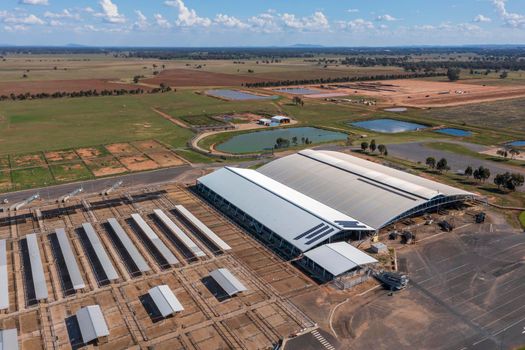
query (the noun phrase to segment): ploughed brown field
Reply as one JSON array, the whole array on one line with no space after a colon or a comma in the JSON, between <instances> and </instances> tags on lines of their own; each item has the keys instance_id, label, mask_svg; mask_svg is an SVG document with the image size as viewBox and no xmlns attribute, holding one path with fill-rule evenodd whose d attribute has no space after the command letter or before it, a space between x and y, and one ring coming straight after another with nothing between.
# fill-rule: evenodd
<instances>
[{"instance_id":1,"label":"ploughed brown field","mask_svg":"<svg viewBox=\"0 0 525 350\"><path fill-rule=\"evenodd\" d=\"M240 86L244 83L251 83L271 81L272 79L247 75L239 75L201 71L185 69L168 69L163 71L158 75L156 77L142 80L143 83L155 85L159 85L162 83L173 87L196 86Z\"/></svg>"},{"instance_id":2,"label":"ploughed brown field","mask_svg":"<svg viewBox=\"0 0 525 350\"><path fill-rule=\"evenodd\" d=\"M42 93L69 92L78 92L82 90L91 90L96 89L96 91L121 89L130 90L141 88L148 91L151 88L137 85L113 82L109 80L101 79L79 79L75 80L60 80L38 81L8 82L0 82L0 95L20 94L24 94L28 92L32 94Z\"/></svg>"}]
</instances>

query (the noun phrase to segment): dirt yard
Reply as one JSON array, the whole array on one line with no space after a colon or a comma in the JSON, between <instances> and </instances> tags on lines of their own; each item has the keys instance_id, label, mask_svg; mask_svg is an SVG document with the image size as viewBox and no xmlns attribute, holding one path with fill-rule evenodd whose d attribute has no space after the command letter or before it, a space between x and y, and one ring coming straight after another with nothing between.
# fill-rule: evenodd
<instances>
[{"instance_id":1,"label":"dirt yard","mask_svg":"<svg viewBox=\"0 0 525 350\"><path fill-rule=\"evenodd\" d=\"M371 82L361 82L332 84L331 86L337 88L326 91L332 93L342 93L348 95L357 94L377 98L387 105L419 107L419 108L430 107L439 107L454 106L484 102L517 98L525 96L525 86L488 86L469 84L461 82L439 82L409 79L403 79L399 80L394 80Z\"/></svg>"},{"instance_id":2,"label":"dirt yard","mask_svg":"<svg viewBox=\"0 0 525 350\"><path fill-rule=\"evenodd\" d=\"M53 152L47 152L45 153L45 157L48 161L53 163L58 162L66 161L79 160L79 156L73 151L55 151Z\"/></svg>"},{"instance_id":3,"label":"dirt yard","mask_svg":"<svg viewBox=\"0 0 525 350\"><path fill-rule=\"evenodd\" d=\"M133 171L140 171L151 170L159 168L159 165L150 159L145 156L141 155L135 155L131 156L123 157L119 158L119 160L128 170Z\"/></svg>"},{"instance_id":4,"label":"dirt yard","mask_svg":"<svg viewBox=\"0 0 525 350\"><path fill-rule=\"evenodd\" d=\"M129 155L131 155L139 153L138 150L128 143L115 143L117 144L113 144L107 145L105 146L107 150L116 156Z\"/></svg>"},{"instance_id":5,"label":"dirt yard","mask_svg":"<svg viewBox=\"0 0 525 350\"><path fill-rule=\"evenodd\" d=\"M168 69L163 71L157 76L153 78L142 80L143 83L157 85L164 83L170 86L178 87L187 86L239 86L243 83L251 83L269 81L269 79L259 78L247 75L236 75L220 73L208 72L186 69Z\"/></svg>"}]
</instances>

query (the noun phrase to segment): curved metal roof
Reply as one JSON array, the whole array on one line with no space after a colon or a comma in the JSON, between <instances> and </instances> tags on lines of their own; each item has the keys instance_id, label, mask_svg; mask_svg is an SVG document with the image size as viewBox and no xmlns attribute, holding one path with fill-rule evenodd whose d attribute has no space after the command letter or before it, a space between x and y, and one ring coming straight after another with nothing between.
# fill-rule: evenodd
<instances>
[{"instance_id":1,"label":"curved metal roof","mask_svg":"<svg viewBox=\"0 0 525 350\"><path fill-rule=\"evenodd\" d=\"M473 194L459 189L372 162L348 154L331 151L323 151L305 150L298 153L275 160L258 169L260 173L357 220L375 229L379 229L395 218L435 198L450 196L473 196Z\"/></svg>"}]
</instances>

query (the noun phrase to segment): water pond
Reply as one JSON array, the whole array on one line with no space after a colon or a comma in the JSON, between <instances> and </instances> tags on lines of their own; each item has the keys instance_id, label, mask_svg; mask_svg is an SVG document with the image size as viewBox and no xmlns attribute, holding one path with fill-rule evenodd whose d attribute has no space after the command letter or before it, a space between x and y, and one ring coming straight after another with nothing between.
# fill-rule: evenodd
<instances>
[{"instance_id":1,"label":"water pond","mask_svg":"<svg viewBox=\"0 0 525 350\"><path fill-rule=\"evenodd\" d=\"M471 131L453 128L445 128L441 129L438 129L434 131L438 133L454 136L463 137L471 136L472 134L472 132Z\"/></svg>"},{"instance_id":2,"label":"water pond","mask_svg":"<svg viewBox=\"0 0 525 350\"><path fill-rule=\"evenodd\" d=\"M351 123L351 125L357 127L377 132L386 133L397 133L409 131L413 131L423 129L428 127L425 125L415 123L392 119L385 118L383 119L379 119L371 120L356 122Z\"/></svg>"},{"instance_id":3,"label":"water pond","mask_svg":"<svg viewBox=\"0 0 525 350\"><path fill-rule=\"evenodd\" d=\"M299 127L295 128L283 128L264 131L253 132L237 135L222 143L215 148L220 151L231 153L247 153L258 152L271 149L275 147L277 139L288 140L290 146L294 146L292 140L296 136L298 145L303 144L302 139L307 139L313 143L318 143L343 140L347 140L347 134L340 132L336 132L313 127Z\"/></svg>"},{"instance_id":4,"label":"water pond","mask_svg":"<svg viewBox=\"0 0 525 350\"><path fill-rule=\"evenodd\" d=\"M234 90L222 89L216 89L214 90L210 90L206 91L206 94L212 96L229 100L265 100L274 99L278 96L263 96L254 94L247 92Z\"/></svg>"}]
</instances>

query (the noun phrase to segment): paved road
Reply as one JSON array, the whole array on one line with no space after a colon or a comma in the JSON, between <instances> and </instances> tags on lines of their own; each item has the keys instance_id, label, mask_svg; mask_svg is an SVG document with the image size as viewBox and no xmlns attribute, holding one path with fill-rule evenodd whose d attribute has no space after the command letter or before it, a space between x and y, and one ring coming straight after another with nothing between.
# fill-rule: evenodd
<instances>
[{"instance_id":1,"label":"paved road","mask_svg":"<svg viewBox=\"0 0 525 350\"><path fill-rule=\"evenodd\" d=\"M44 188L27 190L9 193L0 195L0 200L8 199L11 204L25 199L38 192L43 199L55 199L67 194L80 187L83 186L86 193L93 193L100 192L120 180L124 181L124 186L129 187L141 185L148 185L171 181L193 168L190 166L181 166L179 167L169 168L148 172L130 174L108 178L98 179L75 183L71 183L52 186Z\"/></svg>"},{"instance_id":2,"label":"paved road","mask_svg":"<svg viewBox=\"0 0 525 350\"><path fill-rule=\"evenodd\" d=\"M408 160L414 162L420 162L424 164L427 157L431 156L437 159L446 158L453 172L464 171L467 166L470 165L475 168L481 165L490 169L492 175L508 171L511 172L519 172L525 175L525 167L519 167L477 158L471 156L463 155L441 150L437 150L427 147L421 142L413 142L415 143L394 144L388 145L388 150L389 154L395 157ZM525 191L523 187L518 190L521 191Z\"/></svg>"}]
</instances>

